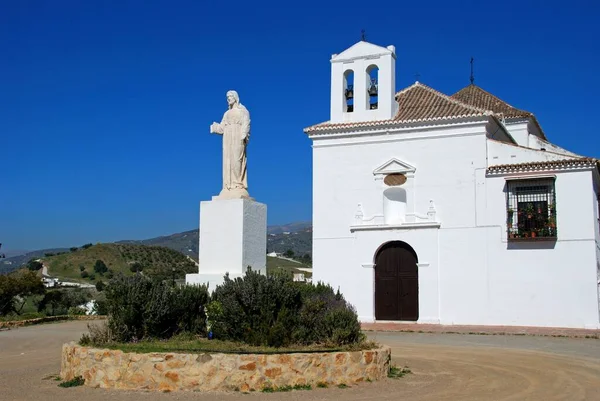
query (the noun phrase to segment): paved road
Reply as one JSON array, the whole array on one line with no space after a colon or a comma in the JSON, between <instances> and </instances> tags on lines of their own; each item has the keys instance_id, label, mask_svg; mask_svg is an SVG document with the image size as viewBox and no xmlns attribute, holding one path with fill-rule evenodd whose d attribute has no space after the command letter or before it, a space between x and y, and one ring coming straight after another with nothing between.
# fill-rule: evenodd
<instances>
[{"instance_id":1,"label":"paved road","mask_svg":"<svg viewBox=\"0 0 600 401\"><path fill-rule=\"evenodd\" d=\"M458 400L462 401L481 400L515 401L534 400L553 401L600 400L600 340L538 337L400 333L370 333L371 337L392 347L393 361L400 366L407 365L414 373L397 380L390 379L375 383L365 383L346 389L335 388L267 394L170 393L130 392L79 387L66 389L57 387L58 382L44 378L60 371L60 344L72 340L77 340L86 329L86 322L70 322L40 325L0 332L0 400L99 400L236 400L240 399L295 400L309 401L314 400Z\"/></svg>"}]
</instances>

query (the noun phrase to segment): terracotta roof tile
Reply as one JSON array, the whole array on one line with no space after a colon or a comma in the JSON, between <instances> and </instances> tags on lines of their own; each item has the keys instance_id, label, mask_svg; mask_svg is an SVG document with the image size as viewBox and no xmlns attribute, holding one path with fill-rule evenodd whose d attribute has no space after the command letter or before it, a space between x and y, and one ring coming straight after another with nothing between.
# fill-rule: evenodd
<instances>
[{"instance_id":1,"label":"terracotta roof tile","mask_svg":"<svg viewBox=\"0 0 600 401\"><path fill-rule=\"evenodd\" d=\"M395 125L403 123L438 120L456 118L490 115L492 112L469 105L461 102L418 82L408 87L397 93L395 97L398 104L398 111L393 119L387 120L341 123L331 123L327 122L314 125L303 130L307 132L361 127L366 126L378 126Z\"/></svg>"},{"instance_id":2,"label":"terracotta roof tile","mask_svg":"<svg viewBox=\"0 0 600 401\"><path fill-rule=\"evenodd\" d=\"M486 110L463 103L452 98L423 84L418 82L397 93L395 97L399 105L398 110L394 120L401 121L423 120L471 116L480 116L489 114Z\"/></svg>"},{"instance_id":3,"label":"terracotta roof tile","mask_svg":"<svg viewBox=\"0 0 600 401\"><path fill-rule=\"evenodd\" d=\"M474 84L471 84L452 95L451 98L458 100L469 105L484 109L493 111L495 113L502 113L507 118L531 117L533 114L527 111L521 110L516 108Z\"/></svg>"},{"instance_id":4,"label":"terracotta roof tile","mask_svg":"<svg viewBox=\"0 0 600 401\"><path fill-rule=\"evenodd\" d=\"M546 161L529 162L512 164L496 165L490 166L487 168L487 172L493 174L499 174L511 172L526 172L539 171L563 169L584 168L594 167L598 168L600 167L599 160L592 158L574 158L572 159L566 159Z\"/></svg>"}]
</instances>

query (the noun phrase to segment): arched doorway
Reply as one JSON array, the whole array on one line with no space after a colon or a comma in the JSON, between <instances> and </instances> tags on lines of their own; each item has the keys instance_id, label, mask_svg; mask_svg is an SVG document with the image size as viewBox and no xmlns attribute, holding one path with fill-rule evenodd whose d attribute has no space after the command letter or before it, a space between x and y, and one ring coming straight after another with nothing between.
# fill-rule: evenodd
<instances>
[{"instance_id":1,"label":"arched doorway","mask_svg":"<svg viewBox=\"0 0 600 401\"><path fill-rule=\"evenodd\" d=\"M375 258L375 319L380 320L390 320L417 321L419 316L418 289L418 258L413 248L401 241L393 241L383 245L378 251Z\"/></svg>"}]
</instances>

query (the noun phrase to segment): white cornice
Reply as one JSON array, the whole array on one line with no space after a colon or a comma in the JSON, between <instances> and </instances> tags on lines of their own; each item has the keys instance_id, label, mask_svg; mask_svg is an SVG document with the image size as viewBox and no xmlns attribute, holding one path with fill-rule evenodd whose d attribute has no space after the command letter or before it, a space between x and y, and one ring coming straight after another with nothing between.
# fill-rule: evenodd
<instances>
[{"instance_id":1,"label":"white cornice","mask_svg":"<svg viewBox=\"0 0 600 401\"><path fill-rule=\"evenodd\" d=\"M354 225L350 226L350 232L359 231L371 231L394 230L410 229L427 228L440 228L441 225L440 222L426 222L419 222L396 224L390 224L368 225Z\"/></svg>"}]
</instances>

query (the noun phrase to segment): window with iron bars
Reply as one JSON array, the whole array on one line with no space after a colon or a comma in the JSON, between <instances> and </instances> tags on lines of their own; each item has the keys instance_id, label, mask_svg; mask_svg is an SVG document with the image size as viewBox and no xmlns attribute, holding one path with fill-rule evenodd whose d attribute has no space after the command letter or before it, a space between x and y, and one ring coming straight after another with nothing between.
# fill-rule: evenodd
<instances>
[{"instance_id":1,"label":"window with iron bars","mask_svg":"<svg viewBox=\"0 0 600 401\"><path fill-rule=\"evenodd\" d=\"M556 212L556 201L554 179L533 179L531 180L515 180L507 182L507 228L508 240L533 239L557 239Z\"/></svg>"}]
</instances>

